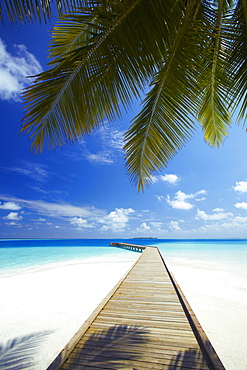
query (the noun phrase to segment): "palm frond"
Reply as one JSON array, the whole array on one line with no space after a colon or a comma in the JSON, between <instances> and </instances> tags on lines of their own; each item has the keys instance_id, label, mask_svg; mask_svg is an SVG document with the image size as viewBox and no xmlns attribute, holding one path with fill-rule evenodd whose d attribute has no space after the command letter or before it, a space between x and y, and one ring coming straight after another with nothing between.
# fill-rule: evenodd
<instances>
[{"instance_id":1,"label":"palm frond","mask_svg":"<svg viewBox=\"0 0 247 370\"><path fill-rule=\"evenodd\" d=\"M133 99L140 98L141 93L146 91L148 84L150 90L143 101L143 108L134 120L127 134L125 144L127 167L131 180L138 184L138 190L143 189L145 185L151 182L152 172L158 171L165 166L190 138L194 130L194 121L198 119L202 127L206 141L211 145L219 146L227 134L231 121L231 111L241 106L239 118L246 118L247 100L247 74L246 70L247 48L247 0L175 0L81 0L79 9L61 16L53 30L50 51L50 70L38 75L35 83L24 92L26 114L21 131L29 134L34 151L42 150L46 144L49 149L78 139L83 135L89 133L106 120L113 121L121 116L122 110L130 108ZM14 8L11 0L8 2L11 13Z\"/></svg>"},{"instance_id":2,"label":"palm frond","mask_svg":"<svg viewBox=\"0 0 247 370\"><path fill-rule=\"evenodd\" d=\"M121 109L127 109L130 105L133 98L137 98L153 74L160 67L164 50L163 34L167 34L167 26L163 18L170 8L168 0L165 7L163 1L157 0L154 5L144 0L116 0L111 2L111 7L102 6L87 8L81 8L72 15L68 14L62 17L61 23L54 28L53 35L53 42L50 48L51 69L38 75L35 84L27 89L24 95L27 111L21 131L31 133L32 145L35 151L43 149L45 140L53 148L66 142L76 140L82 135L89 132L105 120L114 120L121 115Z\"/></svg>"},{"instance_id":3,"label":"palm frond","mask_svg":"<svg viewBox=\"0 0 247 370\"><path fill-rule=\"evenodd\" d=\"M247 0L239 0L236 5L234 14L231 20L232 24L232 28L234 28L234 37L232 41L231 57L229 58L229 62L228 66L231 79L231 89L233 93L232 95L231 104L234 110L238 109L238 120L244 119L246 122L247 102L247 71L246 67L247 53Z\"/></svg>"},{"instance_id":4,"label":"palm frond","mask_svg":"<svg viewBox=\"0 0 247 370\"><path fill-rule=\"evenodd\" d=\"M202 68L200 55L202 54L204 43L200 33L197 29L203 29L203 25L200 13L200 2L188 1L185 9L178 2L179 8L174 9L174 13L169 14L169 18L166 22L169 29L169 37L166 41L167 48L162 68L160 69L152 83L153 87L144 101L144 107L135 120L126 135L126 143L124 147L126 151L127 169L130 176L131 180L138 184L138 191L143 190L145 185L152 181L152 172L159 170L169 162L190 137L194 129L194 125L191 114L195 113L198 108L197 96L199 95L198 82Z\"/></svg>"},{"instance_id":5,"label":"palm frond","mask_svg":"<svg viewBox=\"0 0 247 370\"><path fill-rule=\"evenodd\" d=\"M226 71L226 66L228 62L229 54L228 42L231 38L228 19L229 15L229 9L225 1L226 0L219 0L217 9L210 9L210 15L208 17L209 22L208 47L211 52L207 54L207 57L201 82L202 86L202 93L201 95L202 103L199 111L198 118L204 132L204 136L207 142L213 146L215 145L219 147L228 132L231 121L231 116L228 108L230 99L229 80Z\"/></svg>"},{"instance_id":6,"label":"palm frond","mask_svg":"<svg viewBox=\"0 0 247 370\"><path fill-rule=\"evenodd\" d=\"M82 0L55 0L55 6L53 6L53 0L44 0L46 1L38 0L28 0L30 1L22 0L2 0L0 3L0 20L4 21L4 13L8 13L6 15L11 23L15 23L19 21L22 23L30 22L37 20L41 22L46 22L50 20L55 11L60 13L73 10L76 6L82 6L88 3L92 3L92 1Z\"/></svg>"}]
</instances>

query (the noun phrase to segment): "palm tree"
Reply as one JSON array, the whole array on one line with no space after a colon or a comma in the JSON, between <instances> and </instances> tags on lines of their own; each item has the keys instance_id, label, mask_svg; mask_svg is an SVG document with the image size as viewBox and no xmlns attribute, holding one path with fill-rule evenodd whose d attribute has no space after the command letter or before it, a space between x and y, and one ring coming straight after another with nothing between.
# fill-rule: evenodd
<instances>
[{"instance_id":1,"label":"palm tree","mask_svg":"<svg viewBox=\"0 0 247 370\"><path fill-rule=\"evenodd\" d=\"M77 140L84 134L92 132L94 128L106 121L113 121L120 117L123 110L128 110L135 99L140 99L145 94L139 114L132 120L131 125L125 136L126 166L131 179L137 184L139 190L152 181L152 174L165 166L190 138L196 128L196 119L200 123L206 140L210 145L219 146L227 134L233 112L238 108L240 120L246 116L247 99L246 95L247 77L246 59L247 53L247 17L246 12L247 0L84 0L81 7L61 16L52 33L52 41L49 52L50 60L50 69L38 75L34 84L24 92L26 114L21 131L29 134L32 141L32 148L35 152L43 150L45 145L51 148Z\"/></svg>"}]
</instances>

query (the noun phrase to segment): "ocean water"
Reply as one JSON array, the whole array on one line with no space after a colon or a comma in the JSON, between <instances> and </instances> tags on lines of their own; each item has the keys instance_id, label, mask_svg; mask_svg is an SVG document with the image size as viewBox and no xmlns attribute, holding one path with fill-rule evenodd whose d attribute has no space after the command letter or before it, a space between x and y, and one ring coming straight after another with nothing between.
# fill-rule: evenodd
<instances>
[{"instance_id":1,"label":"ocean water","mask_svg":"<svg viewBox=\"0 0 247 370\"><path fill-rule=\"evenodd\" d=\"M206 240L158 240L148 245L157 246L160 250L163 257L167 264L180 265L191 267L196 266L198 268L229 272L237 276L247 278L247 240L239 239L210 239Z\"/></svg>"},{"instance_id":2,"label":"ocean water","mask_svg":"<svg viewBox=\"0 0 247 370\"><path fill-rule=\"evenodd\" d=\"M23 269L40 267L46 265L60 263L67 263L77 261L94 262L105 260L114 262L114 260L124 260L125 256L128 258L129 254L134 254L137 252L130 252L126 250L110 246L112 240L104 239L47 239L0 239L0 274L3 274Z\"/></svg>"},{"instance_id":3,"label":"ocean water","mask_svg":"<svg viewBox=\"0 0 247 370\"><path fill-rule=\"evenodd\" d=\"M29 239L12 240L8 239L0 239L0 274L10 270L16 270L44 265L79 260L94 261L104 259L113 261L116 259L123 259L133 252L110 246L110 242L123 242L142 245L157 246L160 250L167 264L182 264L186 266L197 265L198 268L221 270L227 271L236 275L247 278L247 240L238 239L234 240L230 239L214 240L186 240L152 239L128 239L124 240L98 239Z\"/></svg>"}]
</instances>

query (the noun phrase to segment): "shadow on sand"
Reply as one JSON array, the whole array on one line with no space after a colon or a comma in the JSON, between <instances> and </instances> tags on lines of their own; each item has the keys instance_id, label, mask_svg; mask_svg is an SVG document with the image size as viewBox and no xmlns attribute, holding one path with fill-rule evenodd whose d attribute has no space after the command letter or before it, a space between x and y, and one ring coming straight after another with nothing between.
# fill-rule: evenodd
<instances>
[{"instance_id":1,"label":"shadow on sand","mask_svg":"<svg viewBox=\"0 0 247 370\"><path fill-rule=\"evenodd\" d=\"M41 332L35 333L21 337L15 338L8 341L4 344L0 344L0 370L10 370L35 369L35 352L41 344L51 332Z\"/></svg>"}]
</instances>

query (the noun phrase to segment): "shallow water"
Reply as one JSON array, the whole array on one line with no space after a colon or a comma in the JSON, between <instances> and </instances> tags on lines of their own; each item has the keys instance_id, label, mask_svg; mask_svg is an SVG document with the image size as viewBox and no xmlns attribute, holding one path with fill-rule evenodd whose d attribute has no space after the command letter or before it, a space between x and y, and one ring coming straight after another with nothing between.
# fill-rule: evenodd
<instances>
[{"instance_id":1,"label":"shallow water","mask_svg":"<svg viewBox=\"0 0 247 370\"><path fill-rule=\"evenodd\" d=\"M112 241L106 240L93 239L89 240L85 239L71 240L62 239L42 240L0 240L0 273L5 273L10 270L17 270L34 267L36 268L44 265L72 261L70 262L79 261L96 262L105 258L108 262L121 259L122 261L126 255L127 257L136 252L130 252L126 250L110 246L109 243Z\"/></svg>"},{"instance_id":2,"label":"shallow water","mask_svg":"<svg viewBox=\"0 0 247 370\"><path fill-rule=\"evenodd\" d=\"M39 240L35 239L31 240L8 240L0 239L0 272L2 273L8 270L18 269L41 266L53 263L58 263L78 260L93 261L104 258L108 260L123 259L134 252L110 246L110 242L115 241L144 245L158 246L167 264L177 265L182 264L189 267L195 265L199 268L220 270L229 272L241 277L247 278L247 240L238 239L234 240L175 240L159 239L155 240L133 239L120 240L102 239L63 239Z\"/></svg>"},{"instance_id":3,"label":"shallow water","mask_svg":"<svg viewBox=\"0 0 247 370\"><path fill-rule=\"evenodd\" d=\"M170 241L158 240L151 245L157 246L160 250L167 264L180 265L191 267L197 266L197 268L208 269L213 269L219 271L226 271L240 277L247 278L247 240L185 240L181 241L177 240Z\"/></svg>"}]
</instances>

